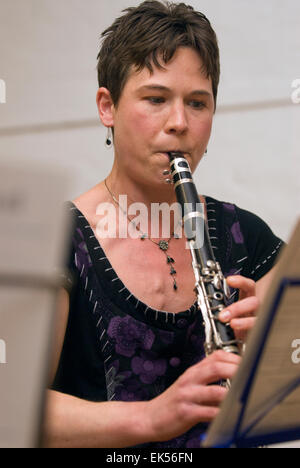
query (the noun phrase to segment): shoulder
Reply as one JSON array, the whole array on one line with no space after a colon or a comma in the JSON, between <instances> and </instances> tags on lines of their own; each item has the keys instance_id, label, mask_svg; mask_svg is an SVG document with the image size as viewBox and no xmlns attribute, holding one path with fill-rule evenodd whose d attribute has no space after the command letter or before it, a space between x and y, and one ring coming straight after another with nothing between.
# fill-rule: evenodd
<instances>
[{"instance_id":1,"label":"shoulder","mask_svg":"<svg viewBox=\"0 0 300 468\"><path fill-rule=\"evenodd\" d=\"M270 226L258 215L248 210L242 208L233 203L217 200L210 197L206 197L207 209L211 209L215 210L218 221L218 227L222 236L228 240L229 232L233 245L244 245L247 256L247 265L244 270L245 276L250 277L257 281L269 271L273 267L277 260L279 252L284 244L280 238L276 236Z\"/></svg>"},{"instance_id":2,"label":"shoulder","mask_svg":"<svg viewBox=\"0 0 300 468\"><path fill-rule=\"evenodd\" d=\"M86 192L73 199L72 202L78 209L82 213L84 214L87 219L96 211L96 207L100 200L101 201L102 188L100 183L90 189Z\"/></svg>"},{"instance_id":3,"label":"shoulder","mask_svg":"<svg viewBox=\"0 0 300 468\"><path fill-rule=\"evenodd\" d=\"M222 201L206 196L206 204L208 208L213 206L218 213L218 215L224 217L227 213L231 213L231 218L239 222L242 232L250 241L253 237L254 233L257 237L261 234L273 234L272 230L266 222L258 215L246 209L244 209L233 203L232 202Z\"/></svg>"}]
</instances>

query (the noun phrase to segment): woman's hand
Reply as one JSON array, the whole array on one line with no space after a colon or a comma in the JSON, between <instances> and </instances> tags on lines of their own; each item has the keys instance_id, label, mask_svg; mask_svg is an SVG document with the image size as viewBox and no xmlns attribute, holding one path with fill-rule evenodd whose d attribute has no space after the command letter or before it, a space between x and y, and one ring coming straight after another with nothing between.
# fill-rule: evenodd
<instances>
[{"instance_id":1,"label":"woman's hand","mask_svg":"<svg viewBox=\"0 0 300 468\"><path fill-rule=\"evenodd\" d=\"M219 407L221 403L227 395L228 390L221 386L212 384L221 380L232 379L236 372L241 359L240 357L233 354L222 351L217 351L190 368L171 386L162 394L147 403L147 409L144 415L148 423L149 432L152 434L151 441L168 441L184 433L198 423L205 422L210 422L215 418L219 411Z\"/></svg>"},{"instance_id":2,"label":"woman's hand","mask_svg":"<svg viewBox=\"0 0 300 468\"><path fill-rule=\"evenodd\" d=\"M234 332L237 339L245 343L248 332L252 329L255 323L256 319L255 315L260 303L255 294L255 282L248 278L238 275L235 276L229 276L226 281L231 288L239 289L239 300L232 304L219 314L219 320L225 323L229 323Z\"/></svg>"}]
</instances>

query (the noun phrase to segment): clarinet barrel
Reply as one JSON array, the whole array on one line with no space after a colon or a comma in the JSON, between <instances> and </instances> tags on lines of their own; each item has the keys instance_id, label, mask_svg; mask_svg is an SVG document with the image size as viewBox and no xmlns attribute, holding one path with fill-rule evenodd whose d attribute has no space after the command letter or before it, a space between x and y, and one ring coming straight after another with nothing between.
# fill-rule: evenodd
<instances>
[{"instance_id":1,"label":"clarinet barrel","mask_svg":"<svg viewBox=\"0 0 300 468\"><path fill-rule=\"evenodd\" d=\"M204 207L199 198L192 176L191 170L187 161L182 153L176 152L169 153L172 177L172 182L174 185L177 201L181 205L185 236L188 242L192 258L192 265L195 276L195 291L199 308L202 314L205 330L205 348L206 356L217 350L222 350L236 354L240 354L237 340L231 327L218 320L218 314L228 305L229 301L230 291L219 264L215 258L211 244L205 217Z\"/></svg>"}]
</instances>

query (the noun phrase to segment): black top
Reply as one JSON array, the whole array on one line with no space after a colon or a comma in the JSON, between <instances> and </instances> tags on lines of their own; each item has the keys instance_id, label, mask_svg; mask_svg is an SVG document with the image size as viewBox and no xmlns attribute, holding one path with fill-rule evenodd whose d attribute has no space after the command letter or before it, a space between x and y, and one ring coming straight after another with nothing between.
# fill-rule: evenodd
<instances>
[{"instance_id":1,"label":"black top","mask_svg":"<svg viewBox=\"0 0 300 468\"><path fill-rule=\"evenodd\" d=\"M63 349L53 389L92 401L135 401L150 400L163 392L188 368L204 358L203 340L204 334L201 316L196 303L189 309L175 314L153 309L142 302L129 291L116 274L86 219L73 203L68 202L67 206L74 215L74 228L68 263L70 291L70 311ZM218 201L210 197L206 197L209 233L215 256L225 276L239 274L257 281L271 269L275 262L283 243L259 217L232 204ZM200 424L183 435L168 442L146 445L152 447L198 447L201 435L208 425ZM238 291L232 289L230 303L237 301Z\"/></svg>"}]
</instances>

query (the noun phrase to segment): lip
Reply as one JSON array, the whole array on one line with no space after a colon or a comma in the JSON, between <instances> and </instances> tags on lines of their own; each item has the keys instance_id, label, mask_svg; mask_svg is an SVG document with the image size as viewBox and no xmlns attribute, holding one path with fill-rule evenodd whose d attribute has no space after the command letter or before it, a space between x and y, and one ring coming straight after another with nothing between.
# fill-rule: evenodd
<instances>
[{"instance_id":1,"label":"lip","mask_svg":"<svg viewBox=\"0 0 300 468\"><path fill-rule=\"evenodd\" d=\"M164 151L160 151L158 152L164 154L168 155L170 153L182 153L184 155L190 155L190 153L186 151L177 149L178 150L170 150Z\"/></svg>"}]
</instances>

